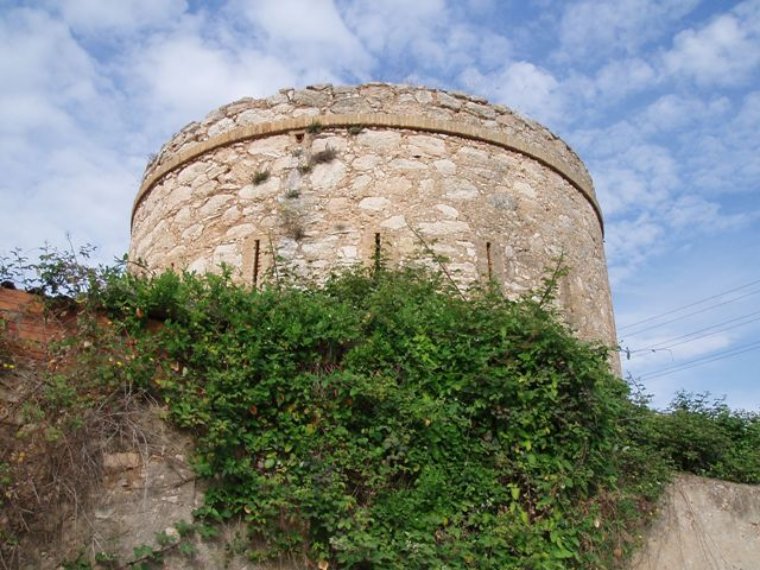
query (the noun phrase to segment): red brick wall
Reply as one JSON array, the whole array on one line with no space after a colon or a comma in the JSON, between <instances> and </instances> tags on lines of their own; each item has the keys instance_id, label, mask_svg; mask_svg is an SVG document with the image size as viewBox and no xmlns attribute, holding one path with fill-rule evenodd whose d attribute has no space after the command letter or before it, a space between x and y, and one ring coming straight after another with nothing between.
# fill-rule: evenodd
<instances>
[{"instance_id":1,"label":"red brick wall","mask_svg":"<svg viewBox=\"0 0 760 570\"><path fill-rule=\"evenodd\" d=\"M66 330L64 322L45 309L44 305L40 297L21 291L0 288L0 328L4 329L0 333L6 340L15 356L37 360L47 360L48 347L51 342L62 338Z\"/></svg>"}]
</instances>

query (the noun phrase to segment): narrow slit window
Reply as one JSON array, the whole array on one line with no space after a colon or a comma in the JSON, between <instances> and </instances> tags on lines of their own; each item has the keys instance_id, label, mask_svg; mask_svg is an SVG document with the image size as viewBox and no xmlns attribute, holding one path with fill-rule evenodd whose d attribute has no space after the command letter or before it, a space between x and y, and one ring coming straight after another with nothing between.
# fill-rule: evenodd
<instances>
[{"instance_id":1,"label":"narrow slit window","mask_svg":"<svg viewBox=\"0 0 760 570\"><path fill-rule=\"evenodd\" d=\"M491 280L493 279L493 264L491 248L491 242L486 242L487 269L488 279Z\"/></svg>"},{"instance_id":2,"label":"narrow slit window","mask_svg":"<svg viewBox=\"0 0 760 570\"><path fill-rule=\"evenodd\" d=\"M260 240L256 239L254 245L254 249L253 272L253 285L256 289L258 285L259 276L260 262Z\"/></svg>"},{"instance_id":3,"label":"narrow slit window","mask_svg":"<svg viewBox=\"0 0 760 570\"><path fill-rule=\"evenodd\" d=\"M380 269L381 261L381 238L380 233L375 233L375 241L374 254L373 258L375 271L376 270Z\"/></svg>"}]
</instances>

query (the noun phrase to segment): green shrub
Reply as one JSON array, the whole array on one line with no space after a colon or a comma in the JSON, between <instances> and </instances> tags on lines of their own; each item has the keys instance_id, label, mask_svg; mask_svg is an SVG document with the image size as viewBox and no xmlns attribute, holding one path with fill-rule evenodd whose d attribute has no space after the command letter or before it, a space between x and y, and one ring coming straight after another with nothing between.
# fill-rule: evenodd
<instances>
[{"instance_id":1,"label":"green shrub","mask_svg":"<svg viewBox=\"0 0 760 570\"><path fill-rule=\"evenodd\" d=\"M250 291L232 285L225 276L162 276L147 282L130 277L112 286L113 296L104 300L114 320L127 326L131 338L142 338L141 353L160 347L164 367L151 385L169 406L174 423L197 434L196 471L212 482L202 514L213 521L242 516L273 553L306 547L312 559L330 561L342 568L424 568L445 566L483 568L589 568L606 565L611 551L597 522L605 507L597 499L615 502L616 463L610 459L620 444L619 418L626 408L626 386L608 372L605 351L577 341L542 307L531 301L515 303L486 288L466 300L439 278L411 271L354 273L333 278L322 288L287 287ZM158 333L144 336L145 322L133 316L155 314L159 306L168 319Z\"/></svg>"},{"instance_id":2,"label":"green shrub","mask_svg":"<svg viewBox=\"0 0 760 570\"><path fill-rule=\"evenodd\" d=\"M652 430L655 445L671 462L676 469L702 475L745 483L760 483L760 416L756 413L731 411L722 399L711 399L708 393L698 394L679 392L665 413L653 413Z\"/></svg>"},{"instance_id":3,"label":"green shrub","mask_svg":"<svg viewBox=\"0 0 760 570\"><path fill-rule=\"evenodd\" d=\"M230 274L198 276L169 273L146 278L109 268L87 272L51 257L43 260L44 283L70 284L84 302L78 334L61 346L68 366L50 372L30 399L28 413L36 425L53 427L33 442L50 457L75 449L96 458L100 439L113 439L115 421L150 396L164 402L175 425L195 435L195 469L210 485L198 523L177 526L181 538L191 533L211 539L216 533L214 522L239 517L248 523L251 534L236 541L254 559L305 551L313 563L343 568L485 568L584 569L620 567L674 468L746 482L760 481L758 415L732 411L702 395L680 394L666 413L652 411L645 396L629 399L629 387L608 371L606 350L577 341L545 306L552 289L515 303L486 286L464 298L448 278L414 271L359 270L331 278L324 286L280 283L252 291L231 283ZM18 462L20 448L0 455L0 491L16 490L32 475ZM160 536L157 547L135 554L137 560L173 547L191 557L194 550L187 540L169 544ZM16 538L16 527L0 528L7 546ZM24 512L24 505L5 501L3 513ZM87 480L74 469L71 477Z\"/></svg>"}]
</instances>

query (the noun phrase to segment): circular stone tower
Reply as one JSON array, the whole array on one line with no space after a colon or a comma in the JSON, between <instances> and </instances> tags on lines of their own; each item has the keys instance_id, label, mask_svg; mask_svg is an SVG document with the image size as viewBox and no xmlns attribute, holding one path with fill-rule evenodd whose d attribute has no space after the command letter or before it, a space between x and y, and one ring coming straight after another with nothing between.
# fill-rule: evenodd
<instances>
[{"instance_id":1,"label":"circular stone tower","mask_svg":"<svg viewBox=\"0 0 760 570\"><path fill-rule=\"evenodd\" d=\"M286 89L267 99L243 99L212 112L200 123L191 123L170 140L148 166L132 212L131 259L142 259L151 269L187 269L200 272L216 270L222 262L234 268L236 278L255 286L283 271L319 277L338 267L359 263L370 264L381 256L389 264L416 261L439 265L463 286L481 279L497 280L509 296L538 287L561 255L570 272L560 282L558 299L566 316L582 337L616 344L614 324L603 244L603 223L590 176L579 158L566 144L541 125L518 116L506 108L466 94L423 88L373 83L354 87L312 86L302 90Z\"/></svg>"}]
</instances>

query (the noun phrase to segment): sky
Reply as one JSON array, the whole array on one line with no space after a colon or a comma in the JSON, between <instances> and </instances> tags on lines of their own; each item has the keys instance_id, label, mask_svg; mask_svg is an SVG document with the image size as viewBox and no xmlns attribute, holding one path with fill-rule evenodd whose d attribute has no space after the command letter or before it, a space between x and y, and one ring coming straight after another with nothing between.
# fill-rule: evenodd
<instances>
[{"instance_id":1,"label":"sky","mask_svg":"<svg viewBox=\"0 0 760 570\"><path fill-rule=\"evenodd\" d=\"M0 0L0 255L18 247L31 256L44 243L66 248L67 242L98 245L102 261L120 257L128 249L130 209L147 161L171 135L219 106L244 96L265 97L285 88L320 83L347 84L382 81L466 91L507 106L546 125L578 153L591 172L605 217L606 245L624 372L642 385L656 407L666 407L676 391L709 392L736 408L760 411L760 0L732 1L699 0Z\"/></svg>"}]
</instances>

